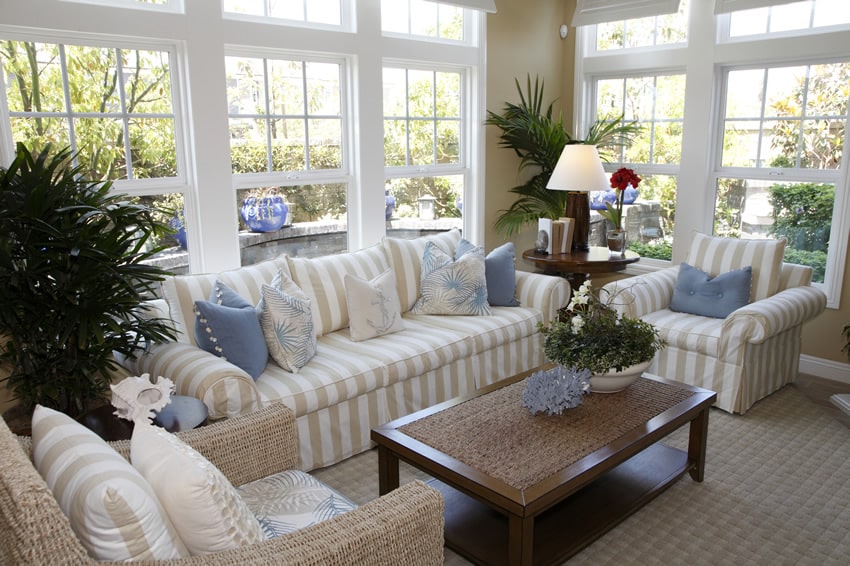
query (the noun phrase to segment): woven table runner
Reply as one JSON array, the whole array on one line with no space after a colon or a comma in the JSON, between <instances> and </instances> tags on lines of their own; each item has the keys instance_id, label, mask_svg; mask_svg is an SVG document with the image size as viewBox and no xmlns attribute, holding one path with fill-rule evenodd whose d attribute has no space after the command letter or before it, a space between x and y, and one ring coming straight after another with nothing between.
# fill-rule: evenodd
<instances>
[{"instance_id":1,"label":"woven table runner","mask_svg":"<svg viewBox=\"0 0 850 566\"><path fill-rule=\"evenodd\" d=\"M400 427L401 432L519 490L524 490L574 463L693 395L691 391L679 387L642 378L620 393L586 395L582 406L565 410L561 415L549 416L542 414L534 416L520 403L525 381L518 382Z\"/></svg>"}]
</instances>

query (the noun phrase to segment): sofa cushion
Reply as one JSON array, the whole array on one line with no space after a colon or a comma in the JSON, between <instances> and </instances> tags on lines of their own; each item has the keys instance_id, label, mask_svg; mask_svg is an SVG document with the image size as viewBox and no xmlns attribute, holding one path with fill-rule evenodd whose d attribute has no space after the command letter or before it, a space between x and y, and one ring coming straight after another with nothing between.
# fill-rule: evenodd
<instances>
[{"instance_id":1,"label":"sofa cushion","mask_svg":"<svg viewBox=\"0 0 850 566\"><path fill-rule=\"evenodd\" d=\"M786 239L743 240L735 238L716 237L695 233L685 260L690 265L707 273L713 277L732 270L752 266L752 282L750 294L750 302L769 297L776 293L779 288L783 257L786 244Z\"/></svg>"},{"instance_id":2,"label":"sofa cushion","mask_svg":"<svg viewBox=\"0 0 850 566\"><path fill-rule=\"evenodd\" d=\"M271 282L276 273L281 269L289 276L289 269L285 255L281 257L218 274L200 274L173 276L167 277L162 284L163 298L167 301L171 317L178 332L178 341L197 345L193 331L195 319L194 302L198 300L208 300L216 280L220 280L255 306L260 301L262 284Z\"/></svg>"},{"instance_id":3,"label":"sofa cushion","mask_svg":"<svg viewBox=\"0 0 850 566\"><path fill-rule=\"evenodd\" d=\"M259 542L265 538L260 524L239 496L235 489L223 474L202 455L171 433L145 422L137 422L134 427L130 449L132 463L150 483L191 555L208 554Z\"/></svg>"},{"instance_id":4,"label":"sofa cushion","mask_svg":"<svg viewBox=\"0 0 850 566\"><path fill-rule=\"evenodd\" d=\"M669 308L674 311L715 318L725 318L734 311L748 304L751 284L752 270L750 266L734 270L712 277L706 273L684 262L680 264L678 277Z\"/></svg>"},{"instance_id":5,"label":"sofa cushion","mask_svg":"<svg viewBox=\"0 0 850 566\"><path fill-rule=\"evenodd\" d=\"M403 330L404 326L396 284L396 280L392 269L388 269L370 282L350 274L346 274L344 279L345 283L347 305L349 313L349 328L351 341L361 341Z\"/></svg>"},{"instance_id":6,"label":"sofa cushion","mask_svg":"<svg viewBox=\"0 0 850 566\"><path fill-rule=\"evenodd\" d=\"M48 408L37 406L33 414L32 427L33 457L34 464L52 491L60 507L68 518L75 533L90 555L100 560L121 561L138 559L155 560L188 556L188 552L150 485L132 465L96 434L68 416Z\"/></svg>"},{"instance_id":7,"label":"sofa cushion","mask_svg":"<svg viewBox=\"0 0 850 566\"><path fill-rule=\"evenodd\" d=\"M477 248L461 256L458 260L453 262L450 256L441 251L433 242L428 242L425 248L421 273L420 295L410 312L416 314L457 315L490 315L490 309L487 299L487 294L483 248Z\"/></svg>"},{"instance_id":8,"label":"sofa cushion","mask_svg":"<svg viewBox=\"0 0 850 566\"><path fill-rule=\"evenodd\" d=\"M347 327L349 322L344 279L346 273L368 280L375 278L390 267L382 246L376 245L359 251L315 258L288 258L292 278L312 302L314 331L319 336Z\"/></svg>"},{"instance_id":9,"label":"sofa cushion","mask_svg":"<svg viewBox=\"0 0 850 566\"><path fill-rule=\"evenodd\" d=\"M507 242L491 251L485 258L485 273L487 286L488 302L490 306L507 306L512 307L521 305L516 298L515 250L513 242ZM476 246L467 240L461 238L454 255L456 260L466 253L476 249Z\"/></svg>"},{"instance_id":10,"label":"sofa cushion","mask_svg":"<svg viewBox=\"0 0 850 566\"><path fill-rule=\"evenodd\" d=\"M279 272L270 285L263 285L261 301L257 308L261 326L269 353L278 365L287 371L296 372L310 361L316 352L317 346L313 325L311 301L307 297L287 275Z\"/></svg>"},{"instance_id":11,"label":"sofa cushion","mask_svg":"<svg viewBox=\"0 0 850 566\"><path fill-rule=\"evenodd\" d=\"M410 311L420 294L420 286L422 259L426 242L433 242L444 252L451 257L453 257L461 235L459 230L454 229L440 234L408 240L396 238L384 237L382 243L396 276L402 312Z\"/></svg>"},{"instance_id":12,"label":"sofa cushion","mask_svg":"<svg viewBox=\"0 0 850 566\"><path fill-rule=\"evenodd\" d=\"M257 518L262 526L267 538L272 538L295 531L332 518L356 508L353 503L312 476L300 470L286 470L241 486L236 489L242 499Z\"/></svg>"},{"instance_id":13,"label":"sofa cushion","mask_svg":"<svg viewBox=\"0 0 850 566\"><path fill-rule=\"evenodd\" d=\"M269 354L258 315L254 306L220 281L215 281L209 301L195 301L196 318L195 335L197 344L202 349L227 360L248 373L255 380L267 366Z\"/></svg>"}]
</instances>

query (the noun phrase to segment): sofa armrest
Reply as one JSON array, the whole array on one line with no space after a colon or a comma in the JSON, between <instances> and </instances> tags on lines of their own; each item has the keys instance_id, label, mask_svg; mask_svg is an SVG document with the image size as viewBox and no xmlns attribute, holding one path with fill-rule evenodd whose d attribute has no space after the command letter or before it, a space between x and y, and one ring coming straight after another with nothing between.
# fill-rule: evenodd
<instances>
[{"instance_id":1,"label":"sofa armrest","mask_svg":"<svg viewBox=\"0 0 850 566\"><path fill-rule=\"evenodd\" d=\"M826 304L826 295L818 289L810 286L804 286L787 289L769 297L749 304L734 311L724 320L721 336L721 351L728 351L728 344L741 342L760 343L780 333L803 323L815 317L824 311Z\"/></svg>"},{"instance_id":2,"label":"sofa armrest","mask_svg":"<svg viewBox=\"0 0 850 566\"><path fill-rule=\"evenodd\" d=\"M571 289L569 284L564 278L536 273L516 271L516 295L522 306L537 308L543 312L543 322L547 323L556 318L559 310L567 305L571 297Z\"/></svg>"},{"instance_id":3,"label":"sofa armrest","mask_svg":"<svg viewBox=\"0 0 850 566\"><path fill-rule=\"evenodd\" d=\"M215 420L255 411L263 405L254 381L246 372L229 362L193 345L174 342L153 345L150 350L134 358L121 359L121 364L137 375L148 373L153 379L162 376L172 380L176 387L176 394L191 396L202 400L208 407L210 420Z\"/></svg>"},{"instance_id":4,"label":"sofa armrest","mask_svg":"<svg viewBox=\"0 0 850 566\"><path fill-rule=\"evenodd\" d=\"M678 265L642 275L611 282L603 286L601 296L602 300L609 300L612 307L622 316L636 319L653 312L667 308L670 304L678 276Z\"/></svg>"}]
</instances>

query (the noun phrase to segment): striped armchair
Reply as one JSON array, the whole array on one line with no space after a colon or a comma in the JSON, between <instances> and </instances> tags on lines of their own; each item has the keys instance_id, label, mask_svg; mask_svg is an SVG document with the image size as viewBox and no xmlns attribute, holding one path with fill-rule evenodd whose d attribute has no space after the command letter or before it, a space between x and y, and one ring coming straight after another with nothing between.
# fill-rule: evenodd
<instances>
[{"instance_id":1,"label":"striped armchair","mask_svg":"<svg viewBox=\"0 0 850 566\"><path fill-rule=\"evenodd\" d=\"M785 240L740 240L695 234L686 262L714 277L729 270L753 266L750 303L721 319L676 312L669 309L679 272L679 266L663 269L653 273L610 283L602 289L613 297L613 305L622 315L645 320L655 325L668 346L657 353L648 371L663 377L718 392L716 406L730 413L745 413L755 402L794 380L797 376L801 346L801 331L803 323L816 317L825 309L826 297L820 290L811 286L812 271L810 267L782 262Z\"/></svg>"}]
</instances>

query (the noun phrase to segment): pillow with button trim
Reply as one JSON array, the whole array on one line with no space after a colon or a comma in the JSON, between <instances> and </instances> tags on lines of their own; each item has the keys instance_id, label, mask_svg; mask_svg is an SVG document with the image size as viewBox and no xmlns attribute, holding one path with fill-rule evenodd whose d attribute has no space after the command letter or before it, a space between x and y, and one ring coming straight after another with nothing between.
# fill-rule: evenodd
<instances>
[{"instance_id":1,"label":"pillow with button trim","mask_svg":"<svg viewBox=\"0 0 850 566\"><path fill-rule=\"evenodd\" d=\"M713 277L687 263L681 262L677 281L669 308L673 311L715 318L724 318L739 308L749 303L750 288L752 280L752 267L748 266L741 269L733 270Z\"/></svg>"}]
</instances>

